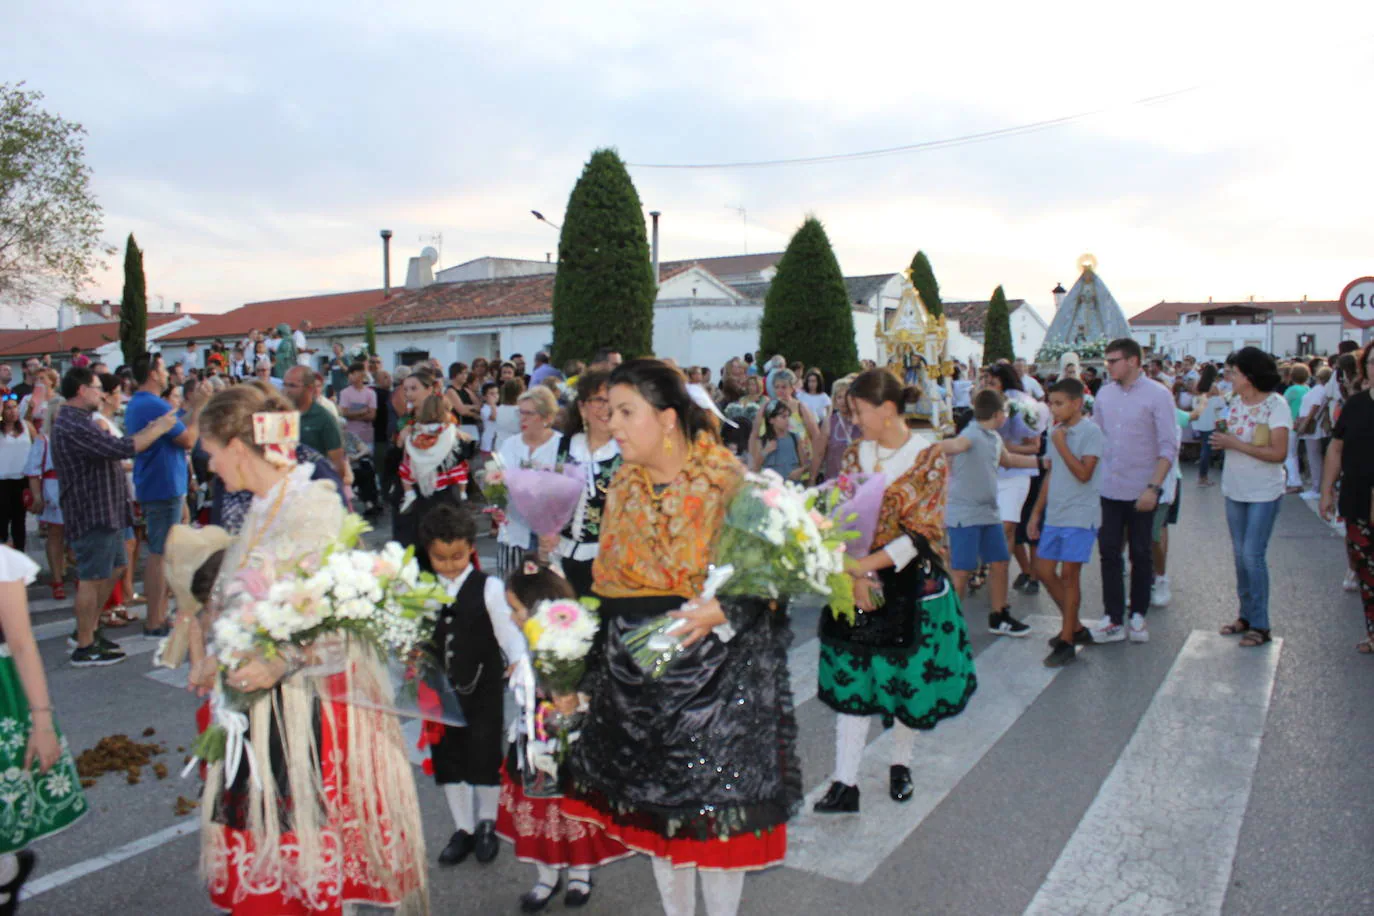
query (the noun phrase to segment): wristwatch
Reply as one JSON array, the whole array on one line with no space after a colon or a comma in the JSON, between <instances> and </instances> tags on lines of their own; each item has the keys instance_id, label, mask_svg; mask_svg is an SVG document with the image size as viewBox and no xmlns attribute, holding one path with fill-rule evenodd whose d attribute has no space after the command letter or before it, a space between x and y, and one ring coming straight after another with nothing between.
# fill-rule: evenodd
<instances>
[{"instance_id":1,"label":"wristwatch","mask_svg":"<svg viewBox=\"0 0 1374 916\"><path fill-rule=\"evenodd\" d=\"M1152 483L1147 485L1147 489L1154 490L1157 494L1162 495L1163 491L1162 485Z\"/></svg>"}]
</instances>

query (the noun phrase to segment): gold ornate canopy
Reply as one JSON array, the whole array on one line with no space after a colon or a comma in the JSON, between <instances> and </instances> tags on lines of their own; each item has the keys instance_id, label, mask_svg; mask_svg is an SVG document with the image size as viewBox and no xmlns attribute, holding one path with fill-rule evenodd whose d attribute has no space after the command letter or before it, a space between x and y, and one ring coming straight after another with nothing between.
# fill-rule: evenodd
<instances>
[{"instance_id":1,"label":"gold ornate canopy","mask_svg":"<svg viewBox=\"0 0 1374 916\"><path fill-rule=\"evenodd\" d=\"M923 394L914 411L918 418L929 421L934 428L941 429L950 421L949 399L938 383L952 374L952 365L947 352L948 330L946 320L931 316L911 282L911 272L908 268L899 306L889 322L881 313L875 330L879 361L905 384L916 388Z\"/></svg>"}]
</instances>

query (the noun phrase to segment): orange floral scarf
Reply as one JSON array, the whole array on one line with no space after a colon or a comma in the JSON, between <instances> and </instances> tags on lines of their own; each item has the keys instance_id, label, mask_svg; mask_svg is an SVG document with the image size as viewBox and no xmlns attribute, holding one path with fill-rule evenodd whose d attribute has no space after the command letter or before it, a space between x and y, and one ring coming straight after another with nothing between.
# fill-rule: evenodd
<instances>
[{"instance_id":1,"label":"orange floral scarf","mask_svg":"<svg viewBox=\"0 0 1374 916\"><path fill-rule=\"evenodd\" d=\"M593 564L594 592L604 597L611 598L674 594L688 599L700 593L712 556L712 546L729 502L745 472L732 453L704 433L693 443L681 475L657 494L645 468L627 463L618 470L607 491L598 556Z\"/></svg>"}]
</instances>

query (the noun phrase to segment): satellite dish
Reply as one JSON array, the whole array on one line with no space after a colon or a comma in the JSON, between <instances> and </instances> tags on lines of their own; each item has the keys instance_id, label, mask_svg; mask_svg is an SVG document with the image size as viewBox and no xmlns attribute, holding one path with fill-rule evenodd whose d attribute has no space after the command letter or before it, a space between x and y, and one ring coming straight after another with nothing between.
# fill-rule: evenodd
<instances>
[{"instance_id":1,"label":"satellite dish","mask_svg":"<svg viewBox=\"0 0 1374 916\"><path fill-rule=\"evenodd\" d=\"M439 255L436 249L431 246L426 246L422 251L420 255L421 260L425 261L431 266L435 265L439 259Z\"/></svg>"},{"instance_id":2,"label":"satellite dish","mask_svg":"<svg viewBox=\"0 0 1374 916\"><path fill-rule=\"evenodd\" d=\"M1097 266L1097 260L1093 254L1089 253L1084 253L1078 260L1078 265L1081 270L1095 273Z\"/></svg>"}]
</instances>

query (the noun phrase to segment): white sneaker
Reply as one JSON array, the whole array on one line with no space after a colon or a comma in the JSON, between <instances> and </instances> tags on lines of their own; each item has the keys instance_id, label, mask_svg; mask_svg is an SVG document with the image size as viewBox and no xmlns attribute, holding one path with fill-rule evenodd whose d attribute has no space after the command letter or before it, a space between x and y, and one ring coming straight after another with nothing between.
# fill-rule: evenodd
<instances>
[{"instance_id":1,"label":"white sneaker","mask_svg":"<svg viewBox=\"0 0 1374 916\"><path fill-rule=\"evenodd\" d=\"M1145 619L1142 615L1137 613L1132 615L1129 622L1129 641L1143 643L1148 642L1149 636Z\"/></svg>"},{"instance_id":2,"label":"white sneaker","mask_svg":"<svg viewBox=\"0 0 1374 916\"><path fill-rule=\"evenodd\" d=\"M1156 607L1166 607L1170 603L1171 595L1168 577L1167 575L1162 575L1156 578L1152 586L1151 601L1151 606Z\"/></svg>"},{"instance_id":3,"label":"white sneaker","mask_svg":"<svg viewBox=\"0 0 1374 916\"><path fill-rule=\"evenodd\" d=\"M1348 569L1342 582L1342 588L1348 592L1354 592L1359 590L1359 583L1354 572Z\"/></svg>"},{"instance_id":4,"label":"white sneaker","mask_svg":"<svg viewBox=\"0 0 1374 916\"><path fill-rule=\"evenodd\" d=\"M1306 490L1299 494L1301 499L1314 501L1320 499L1320 493L1314 490Z\"/></svg>"},{"instance_id":5,"label":"white sneaker","mask_svg":"<svg viewBox=\"0 0 1374 916\"><path fill-rule=\"evenodd\" d=\"M1126 631L1124 625L1111 623L1108 618L1105 624L1091 629L1093 644L1106 643L1124 641L1126 637Z\"/></svg>"}]
</instances>

